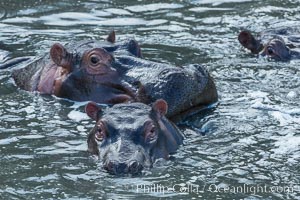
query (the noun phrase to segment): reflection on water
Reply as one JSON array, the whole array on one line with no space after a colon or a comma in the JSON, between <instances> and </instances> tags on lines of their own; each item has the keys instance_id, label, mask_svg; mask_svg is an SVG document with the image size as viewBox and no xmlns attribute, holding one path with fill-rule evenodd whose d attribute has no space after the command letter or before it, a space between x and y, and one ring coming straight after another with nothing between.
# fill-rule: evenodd
<instances>
[{"instance_id":1,"label":"reflection on water","mask_svg":"<svg viewBox=\"0 0 300 200\"><path fill-rule=\"evenodd\" d=\"M6 12L5 8L1 6L0 9L0 19L1 19L5 18L6 14Z\"/></svg>"},{"instance_id":2,"label":"reflection on water","mask_svg":"<svg viewBox=\"0 0 300 200\"><path fill-rule=\"evenodd\" d=\"M55 1L26 1L11 0L0 3L0 62L15 57L43 55L54 42L67 42L84 39L102 40L110 30L115 29L119 40L134 36L141 44L144 58L177 65L193 63L201 63L205 64L216 82L220 97L219 105L211 110L192 117L185 123L179 126L187 136L185 143L174 156L174 161L158 161L153 169L145 171L143 175L138 177L117 177L107 174L96 161L86 153L86 135L94 124L84 114L84 103L76 103L56 98L18 90L10 78L10 69L0 71L0 157L1 172L0 199L132 199L166 197L177 199L217 199L298 199L300 195L300 176L299 172L300 132L299 88L300 84L299 60L283 63L270 62L263 58L257 58L239 46L237 39L238 32L245 28L257 33L267 28L274 28L286 26L299 27L300 9L299 1L274 1L226 0L210 1L202 0L161 3L157 1L121 1L93 0L73 1L69 0Z\"/></svg>"}]
</instances>

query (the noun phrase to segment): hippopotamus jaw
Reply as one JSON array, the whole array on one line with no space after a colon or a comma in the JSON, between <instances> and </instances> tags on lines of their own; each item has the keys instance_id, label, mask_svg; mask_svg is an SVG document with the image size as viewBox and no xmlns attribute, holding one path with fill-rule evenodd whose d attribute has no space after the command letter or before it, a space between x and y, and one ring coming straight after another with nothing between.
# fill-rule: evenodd
<instances>
[{"instance_id":1,"label":"hippopotamus jaw","mask_svg":"<svg viewBox=\"0 0 300 200\"><path fill-rule=\"evenodd\" d=\"M64 98L69 98L78 101L86 101L90 100L101 103L110 104L114 105L115 104L129 102L134 102L136 99L136 94L134 90L130 88L125 84L121 83L117 83L103 82L104 83L93 81L89 82L89 81L84 84L90 87L71 87L74 85L79 85L72 82L83 82L86 80L75 80L71 76L70 79L72 80L65 80L60 89L59 93L56 93L57 96Z\"/></svg>"}]
</instances>

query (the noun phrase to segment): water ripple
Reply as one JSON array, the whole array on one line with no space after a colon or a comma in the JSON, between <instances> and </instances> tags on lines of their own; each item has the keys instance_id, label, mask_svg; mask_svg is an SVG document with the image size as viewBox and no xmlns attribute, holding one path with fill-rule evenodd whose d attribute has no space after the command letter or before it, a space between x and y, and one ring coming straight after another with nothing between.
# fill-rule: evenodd
<instances>
[{"instance_id":1,"label":"water ripple","mask_svg":"<svg viewBox=\"0 0 300 200\"><path fill-rule=\"evenodd\" d=\"M130 6L126 7L126 9L131 11L132 12L143 12L141 13L152 11L157 11L163 9L169 10L172 9L182 8L183 6L183 5L172 3L171 4L167 3L156 3L158 4L153 3L155 4L138 5L134 6Z\"/></svg>"},{"instance_id":2,"label":"water ripple","mask_svg":"<svg viewBox=\"0 0 300 200\"><path fill-rule=\"evenodd\" d=\"M180 66L192 63L205 64L215 81L220 95L218 104L214 109L194 116L180 126L186 135L184 145L172 156L172 160L158 160L152 169L145 169L140 177L124 176L120 177L109 175L102 167L101 162L87 153L86 136L95 123L84 114L84 102L80 103L18 90L10 77L11 68L0 72L0 159L1 169L0 178L3 183L0 187L0 199L21 199L25 197L31 199L141 199L167 198L182 199L298 199L300 190L288 193L282 191L270 193L214 193L207 190L210 184L223 188L230 187L263 185L269 188L273 186L298 186L300 178L299 172L300 130L299 90L300 84L300 61L296 60L286 63L273 62L263 58L252 55L238 44L237 35L241 29L248 29L257 34L267 28L275 28L287 26L294 27L300 26L299 1L224 0L210 1L206 0L178 1L171 3L116 1L103 0L63 1L25 1L11 0L1 2L0 15L0 62L13 57L43 55L54 42L69 42L82 39L103 39L111 29L116 29L118 41L134 37L141 45L144 57L151 60ZM136 187L158 185L169 187L185 188L189 183L207 189L199 193L182 191L158 192L142 192Z\"/></svg>"}]
</instances>

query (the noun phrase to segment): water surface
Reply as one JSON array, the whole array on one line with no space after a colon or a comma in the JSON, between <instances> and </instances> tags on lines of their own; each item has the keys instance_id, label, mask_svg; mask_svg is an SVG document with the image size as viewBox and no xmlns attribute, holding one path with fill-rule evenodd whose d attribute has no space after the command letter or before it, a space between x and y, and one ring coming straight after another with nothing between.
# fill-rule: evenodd
<instances>
[{"instance_id":1,"label":"water surface","mask_svg":"<svg viewBox=\"0 0 300 200\"><path fill-rule=\"evenodd\" d=\"M300 27L300 2L295 0L283 1L275 0L218 0L214 1L200 0L185 1L178 0L167 3L143 0L135 1L83 0L79 1L63 0L26 1L10 0L0 3L0 62L14 57L43 55L54 42L70 42L75 40L88 39L103 40L108 32L113 29L117 31L117 39L135 38L141 45L144 57L151 60L177 65L196 63L204 63L215 80L220 96L220 100L216 108L192 117L180 127L187 136L184 144L174 156L174 160L158 162L153 169L147 170L139 177L115 177L103 171L97 161L87 154L86 136L94 123L83 114L84 104L72 102L50 96L45 96L20 90L14 84L10 77L11 69L0 71L0 199L153 199L166 197L172 199L300 199L300 105L299 101L300 73L300 59L285 63L271 62L263 58L258 58L241 48L237 41L237 35L239 31L246 28L257 33L267 28L276 28L285 26Z\"/></svg>"}]
</instances>

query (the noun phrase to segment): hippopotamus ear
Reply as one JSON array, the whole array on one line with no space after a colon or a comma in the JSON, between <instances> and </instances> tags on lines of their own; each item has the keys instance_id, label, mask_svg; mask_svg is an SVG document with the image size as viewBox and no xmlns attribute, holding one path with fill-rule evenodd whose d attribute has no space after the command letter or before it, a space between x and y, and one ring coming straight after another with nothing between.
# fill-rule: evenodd
<instances>
[{"instance_id":1,"label":"hippopotamus ear","mask_svg":"<svg viewBox=\"0 0 300 200\"><path fill-rule=\"evenodd\" d=\"M89 117L95 120L99 119L98 118L98 114L102 111L100 107L94 102L90 102L86 105L85 110L85 111Z\"/></svg>"},{"instance_id":2,"label":"hippopotamus ear","mask_svg":"<svg viewBox=\"0 0 300 200\"><path fill-rule=\"evenodd\" d=\"M238 36L238 39L241 45L246 48L249 49L252 53L257 54L262 50L262 45L259 40L258 40L248 31L241 31Z\"/></svg>"},{"instance_id":3,"label":"hippopotamus ear","mask_svg":"<svg viewBox=\"0 0 300 200\"><path fill-rule=\"evenodd\" d=\"M116 38L114 29L113 31L111 31L106 39L108 42L115 43Z\"/></svg>"},{"instance_id":4,"label":"hippopotamus ear","mask_svg":"<svg viewBox=\"0 0 300 200\"><path fill-rule=\"evenodd\" d=\"M168 105L166 101L162 99L160 99L156 100L153 104L152 109L157 112L160 116L162 116L166 115L168 109Z\"/></svg>"},{"instance_id":5,"label":"hippopotamus ear","mask_svg":"<svg viewBox=\"0 0 300 200\"><path fill-rule=\"evenodd\" d=\"M251 47L254 40L255 42L255 40L252 34L248 31L241 31L238 36L238 39L241 45L246 48L250 50L251 50Z\"/></svg>"},{"instance_id":6,"label":"hippopotamus ear","mask_svg":"<svg viewBox=\"0 0 300 200\"><path fill-rule=\"evenodd\" d=\"M53 44L50 50L50 55L53 62L59 66L61 66L65 68L69 68L71 64L71 58L70 60L71 55L65 48L64 46L58 43L54 43L56 44Z\"/></svg>"},{"instance_id":7,"label":"hippopotamus ear","mask_svg":"<svg viewBox=\"0 0 300 200\"><path fill-rule=\"evenodd\" d=\"M137 41L133 39L129 41L128 46L128 48L127 46L129 52L133 54L135 56L141 58L142 56L141 48Z\"/></svg>"}]
</instances>

